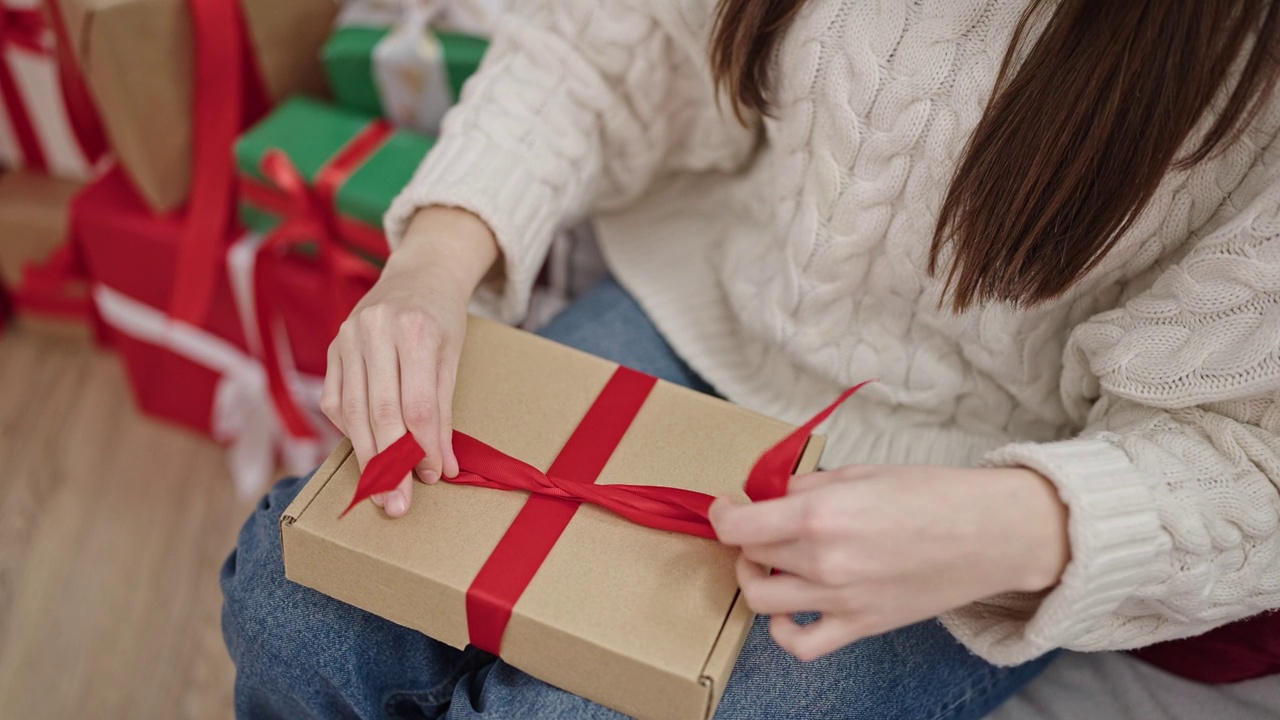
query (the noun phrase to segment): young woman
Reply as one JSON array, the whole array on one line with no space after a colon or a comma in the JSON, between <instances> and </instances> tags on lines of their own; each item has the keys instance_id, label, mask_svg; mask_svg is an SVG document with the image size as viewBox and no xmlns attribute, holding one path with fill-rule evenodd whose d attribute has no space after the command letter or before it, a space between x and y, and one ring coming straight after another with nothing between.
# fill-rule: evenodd
<instances>
[{"instance_id":1,"label":"young woman","mask_svg":"<svg viewBox=\"0 0 1280 720\"><path fill-rule=\"evenodd\" d=\"M829 423L825 471L796 479L787 498L751 505L717 504L713 518L722 542L741 548L739 582L759 618L725 694L719 717L979 718L1037 674L1059 650L1119 650L1197 634L1280 605L1280 142L1280 102L1273 93L1280 64L1280 3L1269 0L937 0L554 0L512 10L434 150L387 217L395 251L380 282L355 310L331 348L323 406L364 462L408 430L428 452L416 475L427 484L458 472L450 446L450 404L469 300L507 320L520 319L553 234L591 212L614 279L586 295L545 330L547 336L795 422L856 381L879 378ZM476 650L461 652L285 581L275 521L302 481L277 486L247 525L224 573L225 633L238 669L236 706L243 717L612 717L611 711L547 686ZM409 479L376 502L395 518L414 501Z\"/></svg>"}]
</instances>

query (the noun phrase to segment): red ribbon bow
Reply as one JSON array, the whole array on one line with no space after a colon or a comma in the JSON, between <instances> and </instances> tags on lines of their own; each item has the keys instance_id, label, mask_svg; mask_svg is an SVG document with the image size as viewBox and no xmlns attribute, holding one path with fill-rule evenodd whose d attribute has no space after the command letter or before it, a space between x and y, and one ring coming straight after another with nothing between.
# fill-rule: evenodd
<instances>
[{"instance_id":1,"label":"red ribbon bow","mask_svg":"<svg viewBox=\"0 0 1280 720\"><path fill-rule=\"evenodd\" d=\"M352 299L361 296L378 278L378 269L344 248L335 202L337 191L357 168L387 140L393 130L385 122L375 121L369 125L320 170L312 188L284 151L274 149L267 152L260 163L260 172L274 187L268 204L282 216L281 222L264 240L258 252L254 269L255 307L261 350L273 402L289 435L296 438L314 438L318 434L290 390L284 370L284 354L278 344L275 329L279 301L272 278L294 249L301 245L316 243L319 262L329 285L326 298L330 305L325 318L331 338L353 304Z\"/></svg>"},{"instance_id":2,"label":"red ribbon bow","mask_svg":"<svg viewBox=\"0 0 1280 720\"><path fill-rule=\"evenodd\" d=\"M471 644L494 654L499 654L502 638L515 605L582 502L595 504L642 526L712 539L716 537L708 515L713 496L683 488L637 485L595 485L596 479L655 384L657 379L619 366L546 473L461 432L453 433L453 447L461 473L449 482L501 490L525 490L532 495L478 573L467 592L467 616ZM862 383L843 392L835 401L763 453L752 468L744 485L747 496L757 501L784 496L791 474L814 428L866 383ZM409 433L368 462L345 514L364 499L391 490L426 457L424 451Z\"/></svg>"}]
</instances>

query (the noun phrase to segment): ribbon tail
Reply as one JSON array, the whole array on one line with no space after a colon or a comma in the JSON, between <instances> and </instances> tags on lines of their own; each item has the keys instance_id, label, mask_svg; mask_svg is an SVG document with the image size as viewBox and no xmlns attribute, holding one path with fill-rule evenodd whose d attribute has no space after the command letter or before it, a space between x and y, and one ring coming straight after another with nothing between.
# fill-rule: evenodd
<instances>
[{"instance_id":1,"label":"ribbon tail","mask_svg":"<svg viewBox=\"0 0 1280 720\"><path fill-rule=\"evenodd\" d=\"M853 394L872 381L865 381L846 390L832 403L765 452L754 465L745 484L745 492L752 501L775 499L786 494L789 479L809 437L817 426L824 421Z\"/></svg>"},{"instance_id":2,"label":"ribbon tail","mask_svg":"<svg viewBox=\"0 0 1280 720\"><path fill-rule=\"evenodd\" d=\"M362 501L375 495L395 489L400 483L427 455L411 434L407 433L401 438L371 459L361 474L353 499L339 517L343 517Z\"/></svg>"}]
</instances>

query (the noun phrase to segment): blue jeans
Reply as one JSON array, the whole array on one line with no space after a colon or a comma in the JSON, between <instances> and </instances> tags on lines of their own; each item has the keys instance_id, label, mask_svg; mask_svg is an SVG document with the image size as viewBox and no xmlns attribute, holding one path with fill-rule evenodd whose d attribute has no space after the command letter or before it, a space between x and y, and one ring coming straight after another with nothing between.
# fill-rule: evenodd
<instances>
[{"instance_id":1,"label":"blue jeans","mask_svg":"<svg viewBox=\"0 0 1280 720\"><path fill-rule=\"evenodd\" d=\"M224 637L237 670L235 693L236 716L245 720L323 718L618 718L619 714L548 685L475 648L459 650L291 582L284 575L277 519L306 481L297 477L279 482L250 517L221 573ZM1049 657L1015 668L994 667L967 651L934 620L857 642L816 662L800 663L776 646L769 636L766 618L757 618L724 694L716 718L870 718L878 720L963 720L980 718L1034 677L1051 661ZM675 355L633 299L613 281L605 281L570 307L541 332L545 336L674 382L708 392L712 389Z\"/></svg>"}]
</instances>

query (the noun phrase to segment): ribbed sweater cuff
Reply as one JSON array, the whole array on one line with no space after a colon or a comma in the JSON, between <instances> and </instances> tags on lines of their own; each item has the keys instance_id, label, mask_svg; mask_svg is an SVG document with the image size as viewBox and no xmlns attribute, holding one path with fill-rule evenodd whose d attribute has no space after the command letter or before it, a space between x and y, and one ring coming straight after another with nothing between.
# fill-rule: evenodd
<instances>
[{"instance_id":1,"label":"ribbed sweater cuff","mask_svg":"<svg viewBox=\"0 0 1280 720\"><path fill-rule=\"evenodd\" d=\"M457 207L472 212L484 221L494 233L503 258L503 276L497 281L481 287L477 294L482 311L505 322L517 323L527 314L532 287L542 266L560 221L556 208L560 207L549 184L527 170L528 162L522 154L491 141L481 132L447 132L429 154L411 181L392 203L384 219L387 238L392 248L398 247L416 210L431 206Z\"/></svg>"},{"instance_id":2,"label":"ribbed sweater cuff","mask_svg":"<svg viewBox=\"0 0 1280 720\"><path fill-rule=\"evenodd\" d=\"M1050 478L1068 509L1071 558L1057 587L1043 594L1010 593L968 605L945 614L941 620L956 637L978 655L997 665L1013 665L1028 661L1058 647L1072 647L1107 624L1117 607L1150 579L1149 572L1159 548L1160 525L1151 493L1143 478L1124 452L1106 441L1091 439L1042 444L1014 444L987 454L984 464L991 466L1024 466Z\"/></svg>"}]
</instances>

